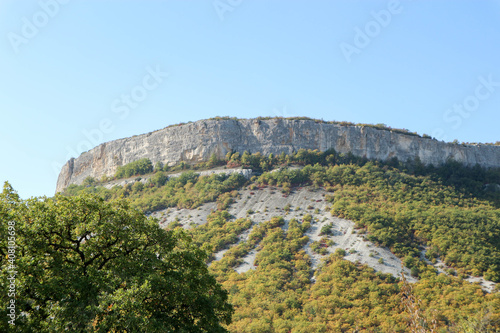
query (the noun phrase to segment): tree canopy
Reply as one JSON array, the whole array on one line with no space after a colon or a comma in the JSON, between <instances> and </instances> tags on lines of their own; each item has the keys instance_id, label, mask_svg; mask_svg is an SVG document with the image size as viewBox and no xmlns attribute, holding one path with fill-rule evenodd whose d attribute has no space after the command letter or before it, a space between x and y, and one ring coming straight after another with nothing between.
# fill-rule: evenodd
<instances>
[{"instance_id":1,"label":"tree canopy","mask_svg":"<svg viewBox=\"0 0 500 333\"><path fill-rule=\"evenodd\" d=\"M16 313L15 327L16 331L59 332L66 331L81 332L227 332L223 326L230 323L233 310L227 299L227 294L209 273L205 262L208 255L192 243L191 238L180 229L168 231L161 229L156 221L145 217L143 213L131 208L125 201L106 201L93 195L85 194L72 197L57 195L52 198L35 198L24 201L20 199L7 182L0 197L0 258L1 262L0 281L2 304L8 304L8 273L7 251L8 225L14 225L16 240L15 263L17 274L15 295ZM0 331L7 332L7 308L3 305L1 311Z\"/></svg>"}]
</instances>

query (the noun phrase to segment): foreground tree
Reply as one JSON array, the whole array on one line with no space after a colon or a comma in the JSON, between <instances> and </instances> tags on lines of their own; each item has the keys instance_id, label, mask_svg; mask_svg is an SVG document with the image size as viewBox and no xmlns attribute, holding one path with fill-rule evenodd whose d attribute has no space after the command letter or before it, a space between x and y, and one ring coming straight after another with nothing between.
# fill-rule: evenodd
<instances>
[{"instance_id":1,"label":"foreground tree","mask_svg":"<svg viewBox=\"0 0 500 333\"><path fill-rule=\"evenodd\" d=\"M68 197L57 195L53 198L39 198L22 201L7 183L0 197L0 250L1 260L0 283L2 303L0 331L5 332L9 329L17 331L58 332L226 332L222 325L230 323L233 310L227 299L227 294L208 272L205 262L206 253L194 246L183 231L164 231L155 221L132 209L124 201L106 202L95 196L87 195ZM7 244L10 223L15 225L15 254L16 286L15 295L16 313L15 326L9 325L7 315L9 272Z\"/></svg>"}]
</instances>

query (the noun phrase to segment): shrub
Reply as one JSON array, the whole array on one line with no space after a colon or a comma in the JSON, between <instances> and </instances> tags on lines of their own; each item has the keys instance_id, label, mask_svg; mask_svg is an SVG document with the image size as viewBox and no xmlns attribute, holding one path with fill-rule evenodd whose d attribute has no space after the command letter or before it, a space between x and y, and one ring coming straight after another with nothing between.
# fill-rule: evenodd
<instances>
[{"instance_id":1,"label":"shrub","mask_svg":"<svg viewBox=\"0 0 500 333\"><path fill-rule=\"evenodd\" d=\"M335 256L340 257L344 257L346 255L346 251L345 250L341 248L337 248L334 253Z\"/></svg>"},{"instance_id":2,"label":"shrub","mask_svg":"<svg viewBox=\"0 0 500 333\"><path fill-rule=\"evenodd\" d=\"M332 230L333 224L331 223L327 224L322 226L324 227L321 228L320 235L331 235L333 233Z\"/></svg>"},{"instance_id":3,"label":"shrub","mask_svg":"<svg viewBox=\"0 0 500 333\"><path fill-rule=\"evenodd\" d=\"M303 218L303 219L305 222L309 222L309 224L312 220L312 215L310 214L306 214Z\"/></svg>"}]
</instances>

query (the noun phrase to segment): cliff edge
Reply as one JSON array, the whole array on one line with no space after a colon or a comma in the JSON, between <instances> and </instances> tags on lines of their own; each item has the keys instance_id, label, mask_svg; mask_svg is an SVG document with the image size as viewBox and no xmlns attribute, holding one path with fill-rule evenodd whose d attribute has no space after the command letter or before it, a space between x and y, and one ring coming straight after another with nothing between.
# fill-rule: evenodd
<instances>
[{"instance_id":1,"label":"cliff edge","mask_svg":"<svg viewBox=\"0 0 500 333\"><path fill-rule=\"evenodd\" d=\"M289 154L302 148L323 151L333 148L340 153L349 153L370 159L386 160L396 157L401 161L414 160L417 156L425 164L441 165L450 158L469 166L500 167L500 146L484 145L461 145L441 142L433 139L365 126L355 126L304 119L270 118L272 119L209 119L181 125L168 127L154 132L104 143L82 154L77 158L72 158L63 166L57 181L56 192L63 191L69 184L81 184L86 177L99 178L103 175L112 176L118 167L142 158L149 158L153 163L160 162L171 165L184 161L193 163L207 161L214 152L222 160L228 151L270 154L278 154L282 152Z\"/></svg>"}]
</instances>

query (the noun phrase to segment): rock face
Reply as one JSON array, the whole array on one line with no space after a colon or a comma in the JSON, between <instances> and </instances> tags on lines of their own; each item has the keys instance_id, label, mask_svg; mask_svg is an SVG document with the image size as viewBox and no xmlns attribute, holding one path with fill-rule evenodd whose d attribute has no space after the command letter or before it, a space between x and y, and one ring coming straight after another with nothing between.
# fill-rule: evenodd
<instances>
[{"instance_id":1,"label":"rock face","mask_svg":"<svg viewBox=\"0 0 500 333\"><path fill-rule=\"evenodd\" d=\"M500 167L500 146L482 145L461 145L446 143L431 139L363 126L346 126L311 120L303 120L274 118L265 120L253 119L218 119L202 120L192 123L176 126L172 126L150 133L104 143L82 154L77 158L70 159L63 167L57 181L56 192L63 191L69 184L81 184L85 178L90 176L98 179L103 175L112 176L118 167L142 158L148 158L154 163L159 161L171 165L184 161L192 163L207 161L213 153L223 159L227 152L232 151L269 154L291 153L302 148L323 151L333 148L340 153L350 153L370 159L386 160L396 157L402 162L419 157L424 164L440 165L450 158L470 166L478 164L484 167Z\"/></svg>"}]
</instances>

